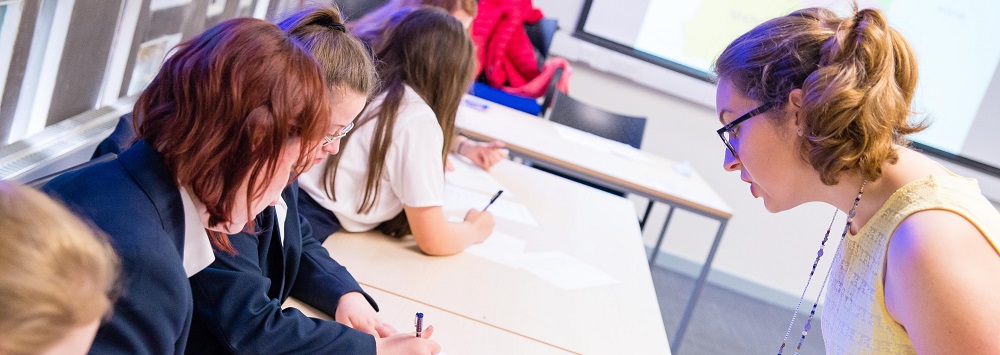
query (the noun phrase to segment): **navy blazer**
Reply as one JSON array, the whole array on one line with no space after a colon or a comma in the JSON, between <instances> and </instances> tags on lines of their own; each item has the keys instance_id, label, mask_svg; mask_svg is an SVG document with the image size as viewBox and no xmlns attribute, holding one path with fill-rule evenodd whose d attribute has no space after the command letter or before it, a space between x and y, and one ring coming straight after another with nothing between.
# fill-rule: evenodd
<instances>
[{"instance_id":1,"label":"navy blazer","mask_svg":"<svg viewBox=\"0 0 1000 355\"><path fill-rule=\"evenodd\" d=\"M362 289L346 269L331 258L326 249L312 237L310 225L300 215L297 208L298 186L294 183L283 191L282 196L288 207L285 225L280 227L273 205L255 218L257 235L242 233L230 236L230 241L238 254L216 251L216 262L189 279L194 296L194 319L187 351L192 354L241 353L275 354L286 353L313 354L375 354L374 337L336 322L310 318L293 308L283 310L281 306L290 295L328 314L334 315L341 295L354 291L362 292L374 309L378 310L377 305ZM283 228L283 243L279 238Z\"/></svg>"},{"instance_id":2,"label":"navy blazer","mask_svg":"<svg viewBox=\"0 0 1000 355\"><path fill-rule=\"evenodd\" d=\"M81 217L91 221L107 234L122 261L121 295L115 303L111 320L100 327L91 349L91 353L164 354L180 354L184 352L192 319L193 304L190 285L182 264L184 233L183 207L176 183L166 169L161 155L145 142L140 141L113 160L59 176L44 186L43 190L64 202Z\"/></svg>"}]
</instances>

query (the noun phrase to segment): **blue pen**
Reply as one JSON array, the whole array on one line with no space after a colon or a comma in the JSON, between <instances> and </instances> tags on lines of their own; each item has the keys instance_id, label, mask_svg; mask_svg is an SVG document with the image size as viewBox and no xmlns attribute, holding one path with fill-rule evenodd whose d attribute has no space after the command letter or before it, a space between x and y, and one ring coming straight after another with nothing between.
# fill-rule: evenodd
<instances>
[{"instance_id":1,"label":"blue pen","mask_svg":"<svg viewBox=\"0 0 1000 355\"><path fill-rule=\"evenodd\" d=\"M422 327L423 313L417 312L419 313L416 313L415 321L416 333L416 337L421 337L422 329Z\"/></svg>"},{"instance_id":2,"label":"blue pen","mask_svg":"<svg viewBox=\"0 0 1000 355\"><path fill-rule=\"evenodd\" d=\"M485 212L498 198L504 191L505 190L499 190L490 200L489 202L483 210Z\"/></svg>"}]
</instances>

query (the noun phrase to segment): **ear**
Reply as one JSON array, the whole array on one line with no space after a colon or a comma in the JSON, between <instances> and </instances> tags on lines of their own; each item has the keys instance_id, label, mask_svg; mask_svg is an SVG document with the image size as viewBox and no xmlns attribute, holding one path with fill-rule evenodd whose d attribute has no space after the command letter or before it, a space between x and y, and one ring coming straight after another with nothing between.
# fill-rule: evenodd
<instances>
[{"instance_id":1,"label":"ear","mask_svg":"<svg viewBox=\"0 0 1000 355\"><path fill-rule=\"evenodd\" d=\"M796 88L789 93L788 99L788 103L785 113L793 117L789 121L789 123L793 124L795 129L799 136L803 136L803 131L804 123L802 115L803 93L802 89Z\"/></svg>"}]
</instances>

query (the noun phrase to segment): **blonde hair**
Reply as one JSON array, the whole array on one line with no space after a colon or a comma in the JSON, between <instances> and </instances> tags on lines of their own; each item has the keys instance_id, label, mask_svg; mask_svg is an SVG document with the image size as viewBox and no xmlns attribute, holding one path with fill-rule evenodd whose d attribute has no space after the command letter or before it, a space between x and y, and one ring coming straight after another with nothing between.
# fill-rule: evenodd
<instances>
[{"instance_id":1,"label":"blonde hair","mask_svg":"<svg viewBox=\"0 0 1000 355\"><path fill-rule=\"evenodd\" d=\"M81 221L66 209L38 191L8 182L0 181L0 353L39 353L52 346L74 329L91 323L106 315L114 302L119 263L117 256L104 237L94 233L90 227Z\"/></svg>"},{"instance_id":2,"label":"blonde hair","mask_svg":"<svg viewBox=\"0 0 1000 355\"><path fill-rule=\"evenodd\" d=\"M355 37L348 34L340 12L336 7L328 6L305 9L289 16L278 24L280 28L299 41L311 54L319 64L324 73L327 84L331 89L348 88L367 97L377 89L378 81L372 56L363 44Z\"/></svg>"},{"instance_id":3,"label":"blonde hair","mask_svg":"<svg viewBox=\"0 0 1000 355\"><path fill-rule=\"evenodd\" d=\"M842 19L829 9L808 8L765 22L733 41L714 63L718 77L730 79L736 90L753 100L785 107L792 89L802 88L803 97L802 112L804 138L800 150L801 155L820 175L822 182L828 185L836 185L842 172L858 171L869 181L877 180L882 174L882 165L886 162L894 164L898 159L894 144L909 145L904 136L927 128L925 122L909 123L908 118L918 76L917 63L912 50L901 34L889 26L882 13L875 9L858 10L855 3L853 14Z\"/></svg>"}]
</instances>

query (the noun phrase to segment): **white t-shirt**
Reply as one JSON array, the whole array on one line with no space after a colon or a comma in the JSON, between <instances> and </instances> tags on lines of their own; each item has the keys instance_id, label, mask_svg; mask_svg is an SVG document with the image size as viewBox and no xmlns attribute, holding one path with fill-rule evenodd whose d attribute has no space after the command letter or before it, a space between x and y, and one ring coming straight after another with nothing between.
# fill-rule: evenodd
<instances>
[{"instance_id":1,"label":"white t-shirt","mask_svg":"<svg viewBox=\"0 0 1000 355\"><path fill-rule=\"evenodd\" d=\"M344 230L355 232L368 231L393 218L403 210L403 206L418 207L440 206L444 205L444 177L442 155L444 140L442 130L433 111L418 94L406 85L405 91L392 133L392 142L387 152L379 193L370 212L366 214L358 213L364 194L370 148L377 122L373 119L357 127L351 138L342 148L335 186L336 202L328 197L322 179L325 162L318 164L299 178L299 186L322 206L335 214ZM385 96L381 95L370 103L367 110L359 117L366 117L371 110L380 106Z\"/></svg>"}]
</instances>

